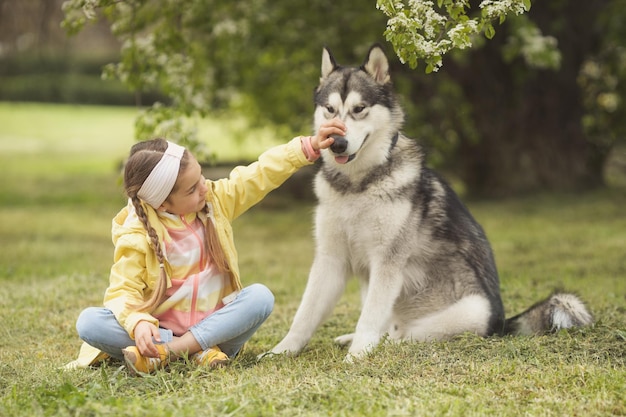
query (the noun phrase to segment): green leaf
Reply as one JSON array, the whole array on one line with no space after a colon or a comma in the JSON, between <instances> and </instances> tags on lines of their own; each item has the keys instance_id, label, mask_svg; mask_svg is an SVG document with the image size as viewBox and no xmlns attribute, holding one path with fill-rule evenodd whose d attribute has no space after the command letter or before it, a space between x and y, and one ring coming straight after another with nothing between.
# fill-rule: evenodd
<instances>
[{"instance_id":1,"label":"green leaf","mask_svg":"<svg viewBox=\"0 0 626 417\"><path fill-rule=\"evenodd\" d=\"M487 39L492 39L495 35L495 30L492 24L490 23L489 23L485 25L485 35Z\"/></svg>"}]
</instances>

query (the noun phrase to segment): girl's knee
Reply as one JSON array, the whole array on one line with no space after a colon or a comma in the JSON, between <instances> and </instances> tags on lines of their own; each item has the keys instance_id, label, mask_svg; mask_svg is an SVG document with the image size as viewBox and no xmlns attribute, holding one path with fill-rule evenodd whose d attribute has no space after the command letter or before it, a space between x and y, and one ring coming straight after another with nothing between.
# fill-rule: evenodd
<instances>
[{"instance_id":1,"label":"girl's knee","mask_svg":"<svg viewBox=\"0 0 626 417\"><path fill-rule=\"evenodd\" d=\"M265 285L261 284L252 284L247 288L251 294L253 300L255 305L267 316L272 312L274 304L275 299L273 293Z\"/></svg>"},{"instance_id":2,"label":"girl's knee","mask_svg":"<svg viewBox=\"0 0 626 417\"><path fill-rule=\"evenodd\" d=\"M94 327L93 325L95 321L97 321L98 312L99 308L93 307L88 307L81 312L78 317L76 323L76 329L80 338L85 340L85 337L90 338L90 333Z\"/></svg>"},{"instance_id":3,"label":"girl's knee","mask_svg":"<svg viewBox=\"0 0 626 417\"><path fill-rule=\"evenodd\" d=\"M106 308L98 307L88 307L81 312L78 317L76 323L76 329L80 338L84 341L100 340L108 335L112 324L119 325L115 320L112 312Z\"/></svg>"}]
</instances>

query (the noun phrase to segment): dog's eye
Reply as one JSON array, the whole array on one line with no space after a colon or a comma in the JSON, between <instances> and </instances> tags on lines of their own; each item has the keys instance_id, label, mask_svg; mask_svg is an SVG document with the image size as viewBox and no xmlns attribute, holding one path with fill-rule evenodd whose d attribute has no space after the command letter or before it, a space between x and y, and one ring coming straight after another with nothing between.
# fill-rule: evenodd
<instances>
[{"instance_id":1,"label":"dog's eye","mask_svg":"<svg viewBox=\"0 0 626 417\"><path fill-rule=\"evenodd\" d=\"M365 106L357 106L353 108L353 113L358 114L362 112L365 108Z\"/></svg>"},{"instance_id":2,"label":"dog's eye","mask_svg":"<svg viewBox=\"0 0 626 417\"><path fill-rule=\"evenodd\" d=\"M326 106L326 111L331 114L334 114L335 112L335 110L333 106L329 105Z\"/></svg>"}]
</instances>

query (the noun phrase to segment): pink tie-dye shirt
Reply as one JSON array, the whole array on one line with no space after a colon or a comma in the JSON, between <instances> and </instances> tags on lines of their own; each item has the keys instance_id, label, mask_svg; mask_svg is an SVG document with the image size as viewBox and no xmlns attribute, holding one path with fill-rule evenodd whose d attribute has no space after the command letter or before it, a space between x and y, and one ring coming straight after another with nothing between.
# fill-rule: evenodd
<instances>
[{"instance_id":1,"label":"pink tie-dye shirt","mask_svg":"<svg viewBox=\"0 0 626 417\"><path fill-rule=\"evenodd\" d=\"M159 326L173 331L174 335L180 336L186 332L189 328L224 306L223 299L230 281L215 270L207 250L204 225L197 216L192 221L187 217L177 215L179 221L174 223L168 221L166 228L171 240L167 241L165 249L167 258L172 270L171 282L172 286L166 290L166 298L152 314L159 320ZM174 216L168 215L171 220Z\"/></svg>"}]
</instances>

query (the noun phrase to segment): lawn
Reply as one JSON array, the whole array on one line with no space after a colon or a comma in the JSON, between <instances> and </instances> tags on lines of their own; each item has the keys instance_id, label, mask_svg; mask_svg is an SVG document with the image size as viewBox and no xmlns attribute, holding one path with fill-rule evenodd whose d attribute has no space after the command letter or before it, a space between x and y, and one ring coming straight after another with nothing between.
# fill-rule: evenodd
<instances>
[{"instance_id":1,"label":"lawn","mask_svg":"<svg viewBox=\"0 0 626 417\"><path fill-rule=\"evenodd\" d=\"M306 350L298 358L278 357L256 361L257 355L274 346L286 333L300 299L312 257L311 218L313 204L272 197L234 223L244 283L264 282L276 295L275 312L252 339L244 353L224 369L212 371L179 362L148 378L131 378L121 363L112 362L96 369L63 371L58 368L74 358L80 344L73 325L82 308L101 304L111 260L110 220L124 202L118 168L132 141L133 109L0 104L0 163L3 178L0 184L0 355L0 416L196 416L229 415L254 416L484 416L593 416L626 415L626 190L617 188L576 195L542 195L496 201L473 201L468 204L492 241L501 278L502 295L508 316L521 311L559 287L581 294L595 315L595 326L538 337L480 338L468 334L447 342L382 344L372 355L352 365L341 362L346 352L332 343L332 337L352 331L359 314L358 289L353 281L329 320L318 331ZM215 145L234 158L249 146L220 143Z\"/></svg>"}]
</instances>

